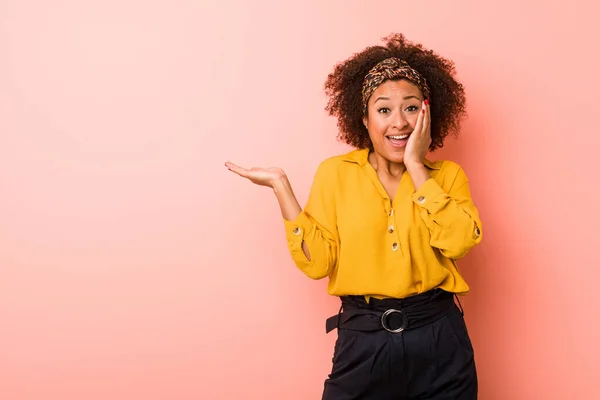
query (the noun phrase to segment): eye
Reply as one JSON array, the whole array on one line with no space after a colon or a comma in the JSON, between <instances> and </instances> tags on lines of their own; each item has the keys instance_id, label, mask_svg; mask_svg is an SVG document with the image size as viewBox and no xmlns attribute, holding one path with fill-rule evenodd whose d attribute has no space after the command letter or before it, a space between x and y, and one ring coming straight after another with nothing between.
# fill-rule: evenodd
<instances>
[{"instance_id":1,"label":"eye","mask_svg":"<svg viewBox=\"0 0 600 400\"><path fill-rule=\"evenodd\" d=\"M413 105L408 107L404 110L407 111L411 112L418 111L418 107Z\"/></svg>"},{"instance_id":2,"label":"eye","mask_svg":"<svg viewBox=\"0 0 600 400\"><path fill-rule=\"evenodd\" d=\"M387 113L390 111L389 108L385 107L381 107L383 108L379 108L378 111L380 113L386 114Z\"/></svg>"}]
</instances>

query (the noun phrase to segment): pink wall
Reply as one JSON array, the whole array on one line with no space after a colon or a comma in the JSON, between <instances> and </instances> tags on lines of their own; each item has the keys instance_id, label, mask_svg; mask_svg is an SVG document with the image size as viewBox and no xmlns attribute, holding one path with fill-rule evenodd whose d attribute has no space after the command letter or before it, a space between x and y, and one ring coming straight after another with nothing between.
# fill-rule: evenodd
<instances>
[{"instance_id":1,"label":"pink wall","mask_svg":"<svg viewBox=\"0 0 600 400\"><path fill-rule=\"evenodd\" d=\"M145 1L5 0L0 2L0 333L0 400L318 399L329 366L335 334L324 335L324 319L337 310L338 302L325 294L325 281L311 282L297 271L288 256L278 209L271 193L234 177L222 165L228 158L243 165L279 165L286 169L303 204L314 172L321 159L347 149L335 141L335 122L324 115L322 85L333 64L396 30L454 59L468 93L470 115L460 142L453 141L432 158L449 157L461 163L471 178L473 193L485 223L485 241L461 263L473 291L464 302L479 365L482 400L591 399L600 391L599 301L595 292L600 274L597 260L600 193L597 163L599 91L597 44L597 10L583 0L531 6L512 0L490 5L467 0L437 2L281 1Z\"/></svg>"}]
</instances>

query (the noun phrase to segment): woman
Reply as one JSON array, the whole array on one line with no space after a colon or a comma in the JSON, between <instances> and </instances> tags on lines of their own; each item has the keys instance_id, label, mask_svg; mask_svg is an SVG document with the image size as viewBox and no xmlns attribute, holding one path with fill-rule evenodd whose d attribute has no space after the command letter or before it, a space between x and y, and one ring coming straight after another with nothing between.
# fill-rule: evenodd
<instances>
[{"instance_id":1,"label":"woman","mask_svg":"<svg viewBox=\"0 0 600 400\"><path fill-rule=\"evenodd\" d=\"M323 161L318 167L306 206L302 209L295 197L290 183L281 168L244 168L226 162L231 171L257 184L272 187L280 205L290 252L297 267L312 279L329 278L328 293L341 298L341 312L327 320L327 331L338 329L331 374L325 382L323 400L368 399L477 399L477 378L473 351L462 313L453 300L470 289L457 268L457 261L482 240L481 223L470 193L467 177L460 166L450 161L429 161L425 154L442 146L446 135L458 132L465 109L464 87L455 80L453 63L397 34L384 39L385 46L370 47L337 65L326 81L325 87L329 100L326 110L338 119L339 138L357 149Z\"/></svg>"}]
</instances>

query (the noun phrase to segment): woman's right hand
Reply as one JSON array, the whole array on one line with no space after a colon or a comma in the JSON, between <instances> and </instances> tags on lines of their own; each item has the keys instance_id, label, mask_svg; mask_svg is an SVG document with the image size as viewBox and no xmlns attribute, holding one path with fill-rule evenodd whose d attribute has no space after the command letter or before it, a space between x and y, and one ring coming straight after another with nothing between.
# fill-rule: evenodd
<instances>
[{"instance_id":1,"label":"woman's right hand","mask_svg":"<svg viewBox=\"0 0 600 400\"><path fill-rule=\"evenodd\" d=\"M256 167L248 169L238 166L230 162L226 162L225 165L228 169L236 174L249 180L253 183L259 185L273 188L276 183L286 176L284 172L281 168L274 167L268 168L262 168Z\"/></svg>"}]
</instances>

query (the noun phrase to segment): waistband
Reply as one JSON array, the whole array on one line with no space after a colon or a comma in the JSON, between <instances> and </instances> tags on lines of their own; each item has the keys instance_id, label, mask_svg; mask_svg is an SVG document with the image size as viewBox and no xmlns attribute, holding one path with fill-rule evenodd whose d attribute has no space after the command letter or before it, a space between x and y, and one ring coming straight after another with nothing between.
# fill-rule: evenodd
<instances>
[{"instance_id":1,"label":"waistband","mask_svg":"<svg viewBox=\"0 0 600 400\"><path fill-rule=\"evenodd\" d=\"M439 289L435 289L428 292L402 299L395 299L391 298L381 299L371 298L368 303L363 296L344 296L340 297L342 304L339 313L326 320L326 332L328 333L337 328L361 331L369 331L386 330L393 333L399 333L405 330L414 329L429 324L446 315L456 306L453 299L455 294ZM462 306L460 309L462 314Z\"/></svg>"}]
</instances>

